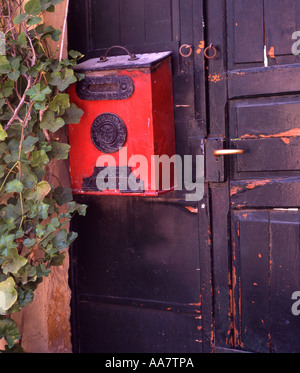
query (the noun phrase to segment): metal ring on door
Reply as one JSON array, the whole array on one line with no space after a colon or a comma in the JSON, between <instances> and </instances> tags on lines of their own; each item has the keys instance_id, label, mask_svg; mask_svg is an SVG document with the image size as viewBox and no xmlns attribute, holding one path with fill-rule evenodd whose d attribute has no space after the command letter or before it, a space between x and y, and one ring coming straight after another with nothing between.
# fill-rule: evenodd
<instances>
[{"instance_id":1,"label":"metal ring on door","mask_svg":"<svg viewBox=\"0 0 300 373\"><path fill-rule=\"evenodd\" d=\"M207 48L204 49L204 54L207 59L211 59L215 58L217 54L217 50L216 49L213 45L214 44L210 44ZM208 50L213 50L213 54L212 55L208 55Z\"/></svg>"},{"instance_id":2,"label":"metal ring on door","mask_svg":"<svg viewBox=\"0 0 300 373\"><path fill-rule=\"evenodd\" d=\"M180 55L185 58L186 58L190 57L193 51L192 48L192 46L188 44L184 44L180 47L179 51ZM183 53L183 49L189 49L188 53Z\"/></svg>"}]
</instances>

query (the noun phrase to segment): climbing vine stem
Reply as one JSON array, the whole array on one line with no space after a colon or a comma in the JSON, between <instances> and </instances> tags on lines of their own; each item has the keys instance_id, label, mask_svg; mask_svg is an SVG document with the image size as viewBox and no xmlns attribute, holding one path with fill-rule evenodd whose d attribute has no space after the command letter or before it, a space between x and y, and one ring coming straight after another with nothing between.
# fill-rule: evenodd
<instances>
[{"instance_id":1,"label":"climbing vine stem","mask_svg":"<svg viewBox=\"0 0 300 373\"><path fill-rule=\"evenodd\" d=\"M83 111L71 102L67 91L68 87L84 77L74 72L78 59L82 57L78 51L69 51L68 58L63 59L62 54L68 8L68 0L66 4L66 14L63 26L63 33L42 21L46 12L54 12L56 6L65 0L0 0L0 183L0 341L3 337L7 343L3 352L22 351L21 343L23 318L21 322L20 332L12 314L20 311L33 301L36 288L51 271L51 267L62 265L67 249L76 238L78 234L65 229L74 214L85 215L87 205L75 203L70 188L52 185L52 175L53 163L67 160L70 146L59 139L67 125L79 123ZM59 45L54 52L51 49L49 41L54 41ZM57 50L60 56L55 57Z\"/></svg>"}]
</instances>

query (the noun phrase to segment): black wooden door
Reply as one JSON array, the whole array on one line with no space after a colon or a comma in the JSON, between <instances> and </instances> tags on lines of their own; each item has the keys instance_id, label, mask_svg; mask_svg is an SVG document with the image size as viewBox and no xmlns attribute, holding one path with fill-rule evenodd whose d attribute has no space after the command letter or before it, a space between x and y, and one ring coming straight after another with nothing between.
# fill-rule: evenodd
<instances>
[{"instance_id":1,"label":"black wooden door","mask_svg":"<svg viewBox=\"0 0 300 373\"><path fill-rule=\"evenodd\" d=\"M300 27L300 2L296 0L207 0L207 38L218 50L217 57L209 62L208 76L210 131L207 143L207 163L214 171L209 171L213 224L213 253L216 330L215 338L217 350L229 348L258 352L300 352L299 333L300 329L299 316L292 313L292 294L300 289L300 257L299 253L300 199L300 98L299 57L292 53L293 40L292 35ZM213 158L213 149L221 148L244 149L244 154Z\"/></svg>"},{"instance_id":2,"label":"black wooden door","mask_svg":"<svg viewBox=\"0 0 300 373\"><path fill-rule=\"evenodd\" d=\"M186 202L184 191L176 191L157 198L127 197L77 197L78 201L88 204L87 216L73 220L73 229L80 234L71 250L72 326L74 352L193 352L212 351L211 326L211 267L208 231L209 217L207 195L200 201ZM136 53L172 51L175 123L176 131L176 151L180 156L202 154L206 135L205 71L203 55L203 1L197 0L73 0L70 5L69 28L69 46L82 52L89 58L100 56L112 45L121 45ZM185 55L192 49L190 57L180 57L179 50L184 43L191 46L182 50Z\"/></svg>"}]
</instances>

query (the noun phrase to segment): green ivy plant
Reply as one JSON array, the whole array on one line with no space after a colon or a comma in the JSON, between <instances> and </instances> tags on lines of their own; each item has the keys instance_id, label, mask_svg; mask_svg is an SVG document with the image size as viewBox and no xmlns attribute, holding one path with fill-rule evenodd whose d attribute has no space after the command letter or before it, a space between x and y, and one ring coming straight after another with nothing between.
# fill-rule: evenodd
<instances>
[{"instance_id":1,"label":"green ivy plant","mask_svg":"<svg viewBox=\"0 0 300 373\"><path fill-rule=\"evenodd\" d=\"M55 188L51 183L53 162L67 159L70 146L57 140L56 131L71 123L78 123L83 113L70 99L66 91L69 86L84 77L73 72L81 53L70 51L67 59L56 58L57 51L50 51L49 40L59 41L61 32L42 22L43 12L54 12L55 6L64 0L0 0L0 13L1 47L6 49L0 56L0 285L0 340L4 337L6 342L5 351L19 351L21 334L11 314L19 311L32 302L35 291L45 276L49 275L51 266L61 266L66 255L65 250L77 238L77 233L67 231L68 224L75 213L85 215L86 205L80 205L73 201L71 190L60 186Z\"/></svg>"}]
</instances>

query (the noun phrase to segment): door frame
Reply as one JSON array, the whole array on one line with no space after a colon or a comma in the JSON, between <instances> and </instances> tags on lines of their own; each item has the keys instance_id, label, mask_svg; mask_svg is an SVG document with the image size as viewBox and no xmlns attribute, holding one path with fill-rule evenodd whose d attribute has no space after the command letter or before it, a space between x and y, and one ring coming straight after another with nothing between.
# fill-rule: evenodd
<instances>
[{"instance_id":1,"label":"door frame","mask_svg":"<svg viewBox=\"0 0 300 373\"><path fill-rule=\"evenodd\" d=\"M230 220L229 177L227 160L222 157L218 159L212 155L214 150L223 148L228 137L227 112L227 81L226 77L227 55L227 38L226 25L227 21L226 6L226 0L206 0L205 5L205 39L206 45L213 44L217 51L217 57L206 61L207 74L206 78L208 135L206 141L206 180L208 184L209 191L211 222L211 240L213 291L214 352L234 352L233 294L232 281L232 264L230 240Z\"/></svg>"}]
</instances>

